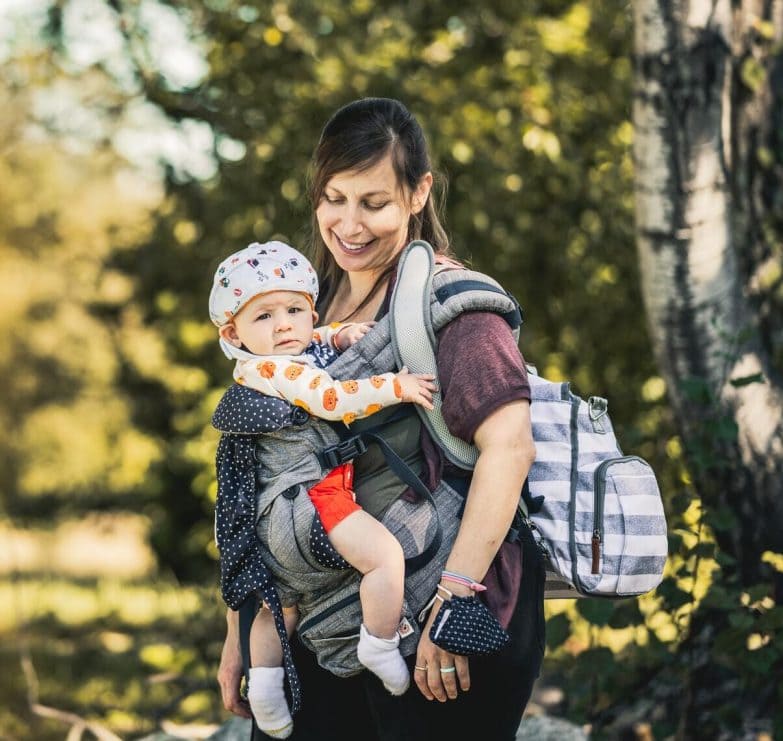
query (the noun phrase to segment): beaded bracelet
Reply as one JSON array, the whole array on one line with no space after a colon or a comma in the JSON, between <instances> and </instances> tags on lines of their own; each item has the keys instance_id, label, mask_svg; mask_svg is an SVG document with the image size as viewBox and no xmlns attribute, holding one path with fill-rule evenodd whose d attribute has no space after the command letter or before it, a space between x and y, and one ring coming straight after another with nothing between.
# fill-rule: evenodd
<instances>
[{"instance_id":1,"label":"beaded bracelet","mask_svg":"<svg viewBox=\"0 0 783 741\"><path fill-rule=\"evenodd\" d=\"M471 578L451 571L443 570L441 579L444 581L449 581L461 584L468 587L475 592L479 592L486 591L486 586L477 582Z\"/></svg>"}]
</instances>

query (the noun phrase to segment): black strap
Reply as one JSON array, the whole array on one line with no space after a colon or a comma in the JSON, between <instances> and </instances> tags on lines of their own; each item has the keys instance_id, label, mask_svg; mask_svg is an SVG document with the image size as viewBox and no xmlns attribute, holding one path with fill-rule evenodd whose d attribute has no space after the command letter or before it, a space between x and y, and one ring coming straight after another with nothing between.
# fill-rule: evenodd
<instances>
[{"instance_id":1,"label":"black strap","mask_svg":"<svg viewBox=\"0 0 783 741\"><path fill-rule=\"evenodd\" d=\"M257 598L253 595L249 595L239 608L239 633L240 649L246 686L249 680L250 658L250 653L249 640L251 628L257 609ZM260 741L255 721L251 716L251 726L250 741Z\"/></svg>"},{"instance_id":2,"label":"black strap","mask_svg":"<svg viewBox=\"0 0 783 741\"><path fill-rule=\"evenodd\" d=\"M430 492L421 480L405 462L381 436L374 432L366 431L360 434L374 442L379 446L389 468L394 473L423 499L431 504L437 520L437 530L431 543L424 551L416 556L405 559L406 575L415 573L429 563L439 550L442 540L442 529L436 505Z\"/></svg>"},{"instance_id":3,"label":"black strap","mask_svg":"<svg viewBox=\"0 0 783 741\"><path fill-rule=\"evenodd\" d=\"M339 443L328 448L321 452L320 457L322 464L327 462L332 464L328 467L345 463L365 451L368 441L378 445L390 470L420 497L431 504L437 518L437 530L432 542L422 553L405 560L407 575L415 573L426 565L437 553L442 542L442 530L435 503L429 490L417 475L379 433L388 425L416 414L411 405L403 405L383 422L352 434L344 427L334 427L342 439ZM344 453L347 457L341 458Z\"/></svg>"},{"instance_id":4,"label":"black strap","mask_svg":"<svg viewBox=\"0 0 783 741\"><path fill-rule=\"evenodd\" d=\"M250 595L245 600L239 609L239 629L240 649L242 657L243 671L246 681L249 679L250 657L249 639L251 626L257 611L257 600L255 595Z\"/></svg>"}]
</instances>

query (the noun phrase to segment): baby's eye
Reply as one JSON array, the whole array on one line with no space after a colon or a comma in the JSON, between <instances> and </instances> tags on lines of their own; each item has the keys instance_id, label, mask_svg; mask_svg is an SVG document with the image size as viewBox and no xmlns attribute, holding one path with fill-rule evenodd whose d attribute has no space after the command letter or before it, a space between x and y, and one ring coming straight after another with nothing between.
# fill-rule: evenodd
<instances>
[{"instance_id":1,"label":"baby's eye","mask_svg":"<svg viewBox=\"0 0 783 741\"><path fill-rule=\"evenodd\" d=\"M304 310L300 307L289 307L288 311L290 314L294 314L302 311Z\"/></svg>"},{"instance_id":2,"label":"baby's eye","mask_svg":"<svg viewBox=\"0 0 783 741\"><path fill-rule=\"evenodd\" d=\"M271 314L269 313L260 313L256 318L257 321L271 318Z\"/></svg>"}]
</instances>

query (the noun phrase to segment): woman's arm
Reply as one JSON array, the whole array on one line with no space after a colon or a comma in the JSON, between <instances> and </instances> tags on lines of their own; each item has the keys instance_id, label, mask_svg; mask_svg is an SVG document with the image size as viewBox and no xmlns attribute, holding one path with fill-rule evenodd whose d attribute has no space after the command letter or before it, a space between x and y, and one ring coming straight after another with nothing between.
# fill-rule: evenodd
<instances>
[{"instance_id":1,"label":"woman's arm","mask_svg":"<svg viewBox=\"0 0 783 741\"><path fill-rule=\"evenodd\" d=\"M442 413L452 434L477 445L479 453L458 534L446 564L447 569L481 581L489 568L509 528L519 501L521 490L534 456L529 406L530 390L524 361L506 322L499 315L477 312L460 315L440 332L437 359L439 378L443 396ZM457 697L457 688L468 689L470 682L467 658L453 656L436 648L427 638L429 626L437 611L432 611L419 646L419 666L436 663L432 671L415 673L417 684L425 696L442 700ZM467 595L471 590L448 581L444 586L459 596ZM443 665L457 667L457 672L440 675L439 668Z\"/></svg>"},{"instance_id":2,"label":"woman's arm","mask_svg":"<svg viewBox=\"0 0 783 741\"><path fill-rule=\"evenodd\" d=\"M486 418L476 430L474 441L480 452L473 475L460 528L445 569L472 577L477 581L482 580L508 531L519 503L522 486L535 457L530 418L530 403L524 399L504 405Z\"/></svg>"},{"instance_id":3,"label":"woman's arm","mask_svg":"<svg viewBox=\"0 0 783 741\"><path fill-rule=\"evenodd\" d=\"M446 564L446 569L471 577L476 581L482 580L508 531L519 503L521 488L535 457L535 449L532 437L528 400L519 400L505 404L486 417L475 431L474 441L480 452L474 471L460 528ZM435 646L429 639L429 630L438 609L432 609L419 641L416 665L429 667L427 672L414 672L417 685L427 699L456 699L458 686L464 691L470 687L468 658L450 654ZM442 584L457 596L466 596L472 593L469 588L449 581ZM440 667L456 666L456 673L441 674Z\"/></svg>"},{"instance_id":4,"label":"woman's arm","mask_svg":"<svg viewBox=\"0 0 783 741\"><path fill-rule=\"evenodd\" d=\"M235 714L247 718L252 718L248 703L240 697L240 688L243 670L239 639L239 613L227 608L227 629L217 675L223 702L226 709Z\"/></svg>"}]
</instances>

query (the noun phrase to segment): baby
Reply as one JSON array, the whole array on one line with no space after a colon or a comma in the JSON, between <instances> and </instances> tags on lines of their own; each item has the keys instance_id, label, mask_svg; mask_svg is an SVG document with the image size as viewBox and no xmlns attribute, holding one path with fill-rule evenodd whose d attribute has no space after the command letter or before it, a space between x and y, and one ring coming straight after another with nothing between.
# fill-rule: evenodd
<instances>
[{"instance_id":1,"label":"baby","mask_svg":"<svg viewBox=\"0 0 783 741\"><path fill-rule=\"evenodd\" d=\"M313 328L319 317L314 309L318 294L318 278L306 257L281 241L262 244L254 243L225 259L218 267L209 300L210 317L219 329L220 345L228 356L235 359L234 380L267 395L284 399L322 419L350 423L394 404L411 401L431 410L434 376L403 371L347 381L334 381L323 368L370 330L373 323L341 324ZM359 662L379 677L389 692L395 695L403 694L409 685L409 671L398 649L400 637L397 631L402 612L404 581L404 556L399 542L382 524L358 507L352 488L352 463L335 468L307 492L336 551L361 574L360 595L363 619L357 651ZM285 696L282 651L271 612L261 608L253 623L250 639L251 668L249 674L248 699L258 727L272 737L287 738L294 727ZM290 635L298 620L297 607L285 607L283 616Z\"/></svg>"}]
</instances>

